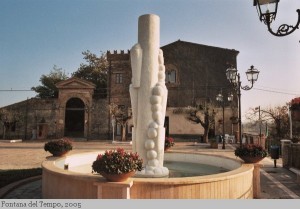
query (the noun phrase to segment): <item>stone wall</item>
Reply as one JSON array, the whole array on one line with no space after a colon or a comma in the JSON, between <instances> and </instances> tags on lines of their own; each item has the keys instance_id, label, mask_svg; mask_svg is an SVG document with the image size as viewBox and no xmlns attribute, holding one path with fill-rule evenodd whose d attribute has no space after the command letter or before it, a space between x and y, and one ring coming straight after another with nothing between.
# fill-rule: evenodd
<instances>
[{"instance_id":1,"label":"stone wall","mask_svg":"<svg viewBox=\"0 0 300 209\"><path fill-rule=\"evenodd\" d=\"M16 129L10 133L10 136L6 131L6 138L12 138L10 139L20 138L25 140L34 139L41 139L45 135L49 138L56 138L56 132L55 127L56 122L55 117L56 119L57 110L56 112L57 100L55 99L42 99L32 98L30 99L1 108L1 109L5 109L10 112L16 112L21 115L20 120L16 124ZM0 129L0 135L3 139L4 128L1 124Z\"/></svg>"},{"instance_id":2,"label":"stone wall","mask_svg":"<svg viewBox=\"0 0 300 209\"><path fill-rule=\"evenodd\" d=\"M190 135L192 137L198 137L202 135L204 131L203 127L199 124L196 124L191 122L186 119L186 114L182 113L175 113L173 112L177 110L177 108L167 108L166 116L167 116L172 119L169 122L169 132L174 136ZM236 127L236 125L232 125L231 121L226 122L228 121L232 114L232 110L230 108L226 108L224 112L225 119L226 123L224 124L225 134L234 135L233 129L234 131ZM222 121L222 108L217 108L216 110L215 125L215 134L220 135L221 135L223 130L222 127L223 126Z\"/></svg>"},{"instance_id":3,"label":"stone wall","mask_svg":"<svg viewBox=\"0 0 300 209\"><path fill-rule=\"evenodd\" d=\"M90 139L100 139L100 140L104 139L108 139L109 135L109 125L110 127L109 121L109 117L108 104L107 99L99 99L93 101L94 107L94 108L91 113L92 120L91 127Z\"/></svg>"},{"instance_id":4,"label":"stone wall","mask_svg":"<svg viewBox=\"0 0 300 209\"><path fill-rule=\"evenodd\" d=\"M239 52L235 50L209 46L193 43L178 40L162 47L164 55L164 60L167 74L169 72L176 71L175 82L166 82L168 93L168 109L171 108L203 105L209 101L217 109L221 109L219 104L216 103L216 97L221 89L225 98L231 91L230 85L225 74L226 69L231 64L236 66L236 58ZM129 86L131 82L131 75L130 52L113 52L107 51L107 57L109 64L109 79L108 86L109 92L108 103L114 103L122 105L126 108L131 107L129 92ZM199 135L203 134L203 130L199 124L194 127L187 121L179 119L173 115L169 115L170 127L170 134L181 135ZM237 95L234 95L234 101L229 105L226 100L225 107L225 132L231 134L237 132L237 126L232 124L231 117L237 115ZM216 119L216 134L220 134L221 126L218 121L222 120L222 111L218 111ZM183 129L184 126L178 125L180 120L184 124L190 124L192 127ZM118 74L122 74L122 83L118 83L117 78Z\"/></svg>"},{"instance_id":5,"label":"stone wall","mask_svg":"<svg viewBox=\"0 0 300 209\"><path fill-rule=\"evenodd\" d=\"M300 170L300 144L298 143L293 143L291 142L293 141L284 139L285 140L281 140L282 159L283 163L283 167L288 168L294 168Z\"/></svg>"},{"instance_id":6,"label":"stone wall","mask_svg":"<svg viewBox=\"0 0 300 209\"><path fill-rule=\"evenodd\" d=\"M167 83L168 93L168 107L180 107L193 106L209 101L214 102L217 94L223 89L223 94L226 95L231 91L229 82L226 77L225 72L229 65L230 64L236 65L236 58L239 52L238 51L192 43L178 40L178 41L162 47L164 54L166 68L166 72L172 70L172 68L176 70L176 83ZM234 104L237 104L237 100L235 96Z\"/></svg>"},{"instance_id":7,"label":"stone wall","mask_svg":"<svg viewBox=\"0 0 300 209\"><path fill-rule=\"evenodd\" d=\"M130 56L129 52L125 53L122 50L119 54L116 50L112 54L109 50L107 53L107 59L109 63L109 77L108 81L109 91L108 93L109 103L114 103L119 105L123 105L127 108L131 106L130 99L129 90L129 86L131 82L131 71ZM123 78L118 78L123 80L119 81L117 80L117 76L121 76Z\"/></svg>"},{"instance_id":8,"label":"stone wall","mask_svg":"<svg viewBox=\"0 0 300 209\"><path fill-rule=\"evenodd\" d=\"M58 103L58 99L46 99L33 98L17 103L1 108L10 111L18 112L21 116L20 120L16 125L16 129L10 133L6 132L6 139L16 139L16 138L25 140L48 139L60 138L61 137L57 129L58 117L60 109ZM90 131L88 134L87 139L108 139L108 117L109 117L107 109L108 104L107 99L99 99L97 100L93 100L93 107L91 110L91 124ZM0 129L0 138L3 139L3 135L4 131L2 123Z\"/></svg>"}]
</instances>

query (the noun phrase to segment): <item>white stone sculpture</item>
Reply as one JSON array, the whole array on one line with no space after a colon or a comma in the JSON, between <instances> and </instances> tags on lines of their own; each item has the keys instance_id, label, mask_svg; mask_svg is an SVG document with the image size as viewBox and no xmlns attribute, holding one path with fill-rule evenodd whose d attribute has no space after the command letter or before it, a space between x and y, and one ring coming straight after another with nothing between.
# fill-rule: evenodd
<instances>
[{"instance_id":1,"label":"white stone sculpture","mask_svg":"<svg viewBox=\"0 0 300 209\"><path fill-rule=\"evenodd\" d=\"M147 177L159 177L168 176L169 172L168 168L163 167L165 134L164 121L165 117L168 91L165 85L165 70L163 53L159 46L160 44L159 34L160 28L160 21L158 15L148 14L139 17L138 28L138 43L133 46L130 52L132 72L132 82L129 88L130 92L133 118L133 124L134 126L132 132L133 150L141 156L144 162L144 168L142 171L138 172L136 176Z\"/></svg>"}]
</instances>

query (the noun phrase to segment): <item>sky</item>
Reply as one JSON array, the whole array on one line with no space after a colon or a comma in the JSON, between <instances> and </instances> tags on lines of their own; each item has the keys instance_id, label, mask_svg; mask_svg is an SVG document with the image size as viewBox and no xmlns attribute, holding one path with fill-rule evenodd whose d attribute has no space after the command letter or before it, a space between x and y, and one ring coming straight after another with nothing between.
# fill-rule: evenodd
<instances>
[{"instance_id":1,"label":"sky","mask_svg":"<svg viewBox=\"0 0 300 209\"><path fill-rule=\"evenodd\" d=\"M33 86L40 85L40 77L44 74L49 74L55 65L63 70L69 75L80 67L80 63L84 63L82 52L88 50L99 55L108 50L129 50L137 41L137 31L138 17L145 14L157 14L160 18L160 46L179 40L240 51L237 57L237 69L241 76L242 86L249 85L245 73L253 64L260 72L258 80L254 85L253 89L246 91L242 90L241 105L243 115L248 109L257 107L266 108L282 105L294 98L300 96L300 56L300 30L296 30L293 34L285 37L275 37L268 32L266 25L259 21L256 9L253 5L253 0L112 0L0 0L0 107L24 100L35 96L35 92L29 91ZM279 2L277 18L271 27L275 30L281 24L285 23L293 25L297 22L297 16L296 9L300 9L300 0L283 1ZM224 65L224 74L226 70Z\"/></svg>"}]
</instances>

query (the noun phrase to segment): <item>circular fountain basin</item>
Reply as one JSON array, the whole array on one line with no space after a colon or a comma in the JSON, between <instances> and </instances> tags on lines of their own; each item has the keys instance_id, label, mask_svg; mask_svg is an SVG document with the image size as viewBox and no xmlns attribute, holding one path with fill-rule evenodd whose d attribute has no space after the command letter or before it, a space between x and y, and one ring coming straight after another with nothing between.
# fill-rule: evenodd
<instances>
[{"instance_id":1,"label":"circular fountain basin","mask_svg":"<svg viewBox=\"0 0 300 209\"><path fill-rule=\"evenodd\" d=\"M101 175L91 173L91 165L101 151L70 155L60 158L54 157L50 157L42 163L43 171L42 186L43 194L43 198L60 199L92 199L99 198L99 184L101 184L101 198L109 199L112 198L118 198L118 191L111 192L120 184L130 184L130 199L228 199L253 198L253 164L243 164L239 161L222 156L201 154L195 154L182 152L178 153L174 152L164 154L167 166L169 162L185 165L196 165L201 167L201 164L212 168L213 172L219 172L214 174L193 174L187 177L176 177L177 173L174 177L168 178L130 178L126 183L113 183L107 182ZM68 170L64 170L65 165L68 166Z\"/></svg>"}]
</instances>

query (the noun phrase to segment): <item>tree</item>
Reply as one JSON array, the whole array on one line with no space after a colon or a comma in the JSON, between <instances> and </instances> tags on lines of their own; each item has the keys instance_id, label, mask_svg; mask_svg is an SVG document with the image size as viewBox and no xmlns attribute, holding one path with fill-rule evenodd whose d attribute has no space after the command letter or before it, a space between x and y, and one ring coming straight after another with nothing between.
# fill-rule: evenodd
<instances>
[{"instance_id":1,"label":"tree","mask_svg":"<svg viewBox=\"0 0 300 209\"><path fill-rule=\"evenodd\" d=\"M197 107L189 107L187 111L187 114L186 119L193 123L200 124L204 129L204 136L203 134L204 142L208 144L208 140L209 130L213 128L215 124L215 117L216 113L213 108L212 105L208 105L202 106L201 105Z\"/></svg>"},{"instance_id":2,"label":"tree","mask_svg":"<svg viewBox=\"0 0 300 209\"><path fill-rule=\"evenodd\" d=\"M96 85L95 94L94 93L95 98L105 98L107 95L107 77L108 63L105 54L103 53L98 57L94 54L87 50L87 51L83 52L85 63L80 64L80 66L77 71L76 71L71 75L73 76L90 81Z\"/></svg>"},{"instance_id":3,"label":"tree","mask_svg":"<svg viewBox=\"0 0 300 209\"><path fill-rule=\"evenodd\" d=\"M125 109L117 105L118 104L111 103L109 106L109 110L112 117L113 118L116 120L116 124L117 124L121 125L122 131L121 141L125 141L127 140L126 133L126 128L129 121L132 117Z\"/></svg>"},{"instance_id":4,"label":"tree","mask_svg":"<svg viewBox=\"0 0 300 209\"><path fill-rule=\"evenodd\" d=\"M94 97L99 98L105 98L107 95L107 71L108 65L106 57L103 53L98 57L94 54L87 50L88 51L82 52L82 53L86 62L81 64L77 71L73 72L72 75L78 78L87 80L95 84L96 86ZM58 98L58 90L56 84L61 81L68 79L67 75L62 68L58 68L55 64L53 68L48 75L42 75L40 79L41 85L30 88L37 93L37 97L42 98Z\"/></svg>"},{"instance_id":5,"label":"tree","mask_svg":"<svg viewBox=\"0 0 300 209\"><path fill-rule=\"evenodd\" d=\"M209 133L210 130L214 128L215 124L215 117L216 113L212 104L208 103L204 104L206 105L198 105L197 107L193 107L179 108L174 110L173 113L176 114L180 114L182 113L186 115L185 118L189 121L195 124L199 124L203 127L204 131L203 138L205 143L208 143Z\"/></svg>"},{"instance_id":6,"label":"tree","mask_svg":"<svg viewBox=\"0 0 300 209\"><path fill-rule=\"evenodd\" d=\"M48 75L42 75L40 79L41 85L34 87L30 88L37 93L37 97L42 98L57 98L58 96L58 90L56 86L56 83L67 79L68 77L62 68L58 68L55 64L53 68Z\"/></svg>"},{"instance_id":7,"label":"tree","mask_svg":"<svg viewBox=\"0 0 300 209\"><path fill-rule=\"evenodd\" d=\"M274 135L280 138L287 136L289 132L289 124L288 111L288 107L285 105L283 106L270 107L268 108L260 109L260 113L261 121L265 121L270 123L273 124L274 130L275 128L275 133ZM251 121L257 122L258 121L259 123L258 114L258 110L255 108L250 108L246 115L246 118Z\"/></svg>"}]
</instances>

